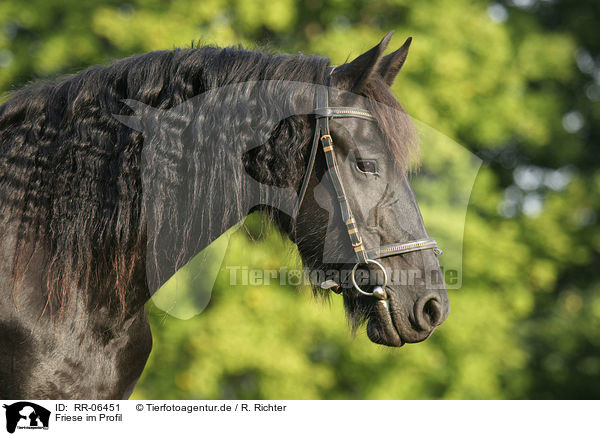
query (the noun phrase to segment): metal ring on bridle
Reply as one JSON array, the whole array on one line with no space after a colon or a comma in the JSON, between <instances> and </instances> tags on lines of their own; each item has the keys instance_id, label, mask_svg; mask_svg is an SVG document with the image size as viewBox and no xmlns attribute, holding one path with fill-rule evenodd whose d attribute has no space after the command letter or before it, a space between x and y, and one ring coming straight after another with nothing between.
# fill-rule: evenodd
<instances>
[{"instance_id":1,"label":"metal ring on bridle","mask_svg":"<svg viewBox=\"0 0 600 436\"><path fill-rule=\"evenodd\" d=\"M380 268L383 273L384 277L384 284L379 286L384 289L387 284L388 278L387 272L381 263L375 260L371 259L367 259L367 262L363 264L359 263L355 264L352 270L351 277L353 285L358 292L366 296L374 296L374 293L365 292L365 291L361 289L359 285L357 284L355 274L359 265L375 264Z\"/></svg>"}]
</instances>

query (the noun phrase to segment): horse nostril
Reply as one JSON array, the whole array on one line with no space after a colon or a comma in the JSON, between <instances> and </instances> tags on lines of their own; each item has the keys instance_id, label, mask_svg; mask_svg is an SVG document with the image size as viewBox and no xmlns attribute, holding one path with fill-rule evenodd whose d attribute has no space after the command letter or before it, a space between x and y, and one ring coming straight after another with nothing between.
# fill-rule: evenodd
<instances>
[{"instance_id":1,"label":"horse nostril","mask_svg":"<svg viewBox=\"0 0 600 436\"><path fill-rule=\"evenodd\" d=\"M440 324L442 319L442 306L438 296L434 295L429 295L418 300L415 306L415 315L418 326L424 330L430 330Z\"/></svg>"},{"instance_id":2,"label":"horse nostril","mask_svg":"<svg viewBox=\"0 0 600 436\"><path fill-rule=\"evenodd\" d=\"M426 302L424 306L423 311L424 316L428 319L430 325L434 326L438 324L441 318L441 306L438 300L433 298Z\"/></svg>"}]
</instances>

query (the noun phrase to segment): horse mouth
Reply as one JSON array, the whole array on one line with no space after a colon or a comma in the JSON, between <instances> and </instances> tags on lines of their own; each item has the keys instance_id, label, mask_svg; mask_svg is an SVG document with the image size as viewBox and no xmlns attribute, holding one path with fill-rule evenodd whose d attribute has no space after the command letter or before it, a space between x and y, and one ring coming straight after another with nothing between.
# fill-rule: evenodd
<instances>
[{"instance_id":1,"label":"horse mouth","mask_svg":"<svg viewBox=\"0 0 600 436\"><path fill-rule=\"evenodd\" d=\"M389 301L385 300L378 300L375 304L372 315L369 319L367 326L367 335L372 342L383 345L394 347L401 347L405 342L402 338L391 314Z\"/></svg>"},{"instance_id":2,"label":"horse mouth","mask_svg":"<svg viewBox=\"0 0 600 436\"><path fill-rule=\"evenodd\" d=\"M399 347L407 343L415 343L423 341L430 337L437 327L447 318L449 311L449 305L444 303L442 298L438 294L430 293L417 299L409 313L402 314L406 311L393 305L400 304L392 298L375 301L367 326L367 335L372 342L393 347Z\"/></svg>"}]
</instances>

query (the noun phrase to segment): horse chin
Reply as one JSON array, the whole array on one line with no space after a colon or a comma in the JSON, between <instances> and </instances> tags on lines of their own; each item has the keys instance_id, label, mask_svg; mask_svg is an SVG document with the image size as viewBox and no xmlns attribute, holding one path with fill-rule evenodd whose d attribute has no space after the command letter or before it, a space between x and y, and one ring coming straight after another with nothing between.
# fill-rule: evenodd
<instances>
[{"instance_id":1,"label":"horse chin","mask_svg":"<svg viewBox=\"0 0 600 436\"><path fill-rule=\"evenodd\" d=\"M392 318L390 311L389 302L384 300L377 301L373 315L369 319L367 326L367 335L371 341L375 343L392 347L401 347L405 342L400 335Z\"/></svg>"}]
</instances>

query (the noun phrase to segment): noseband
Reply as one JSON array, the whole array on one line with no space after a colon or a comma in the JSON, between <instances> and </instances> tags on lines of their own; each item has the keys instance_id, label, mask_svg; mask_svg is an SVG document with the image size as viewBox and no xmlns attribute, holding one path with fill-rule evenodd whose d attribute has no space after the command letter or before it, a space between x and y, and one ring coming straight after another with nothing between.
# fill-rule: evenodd
<instances>
[{"instance_id":1,"label":"noseband","mask_svg":"<svg viewBox=\"0 0 600 436\"><path fill-rule=\"evenodd\" d=\"M314 113L316 121L315 130L306 172L299 193L294 216L297 217L308 187L310 179L314 166L318 149L320 144L325 155L326 163L338 201L347 232L356 257L356 263L351 273L351 277L354 288L361 294L378 298L384 300L388 298L385 289L389 277L384 267L377 259L423 250L432 249L436 255L442 254L434 238L401 243L397 243L369 249L364 245L351 210L337 166L333 142L329 128L329 119L348 118L356 118L376 122L375 116L368 111L358 107L328 107L330 78L336 66L332 66L326 79L326 86L318 86L316 92ZM375 265L383 272L384 284L376 287L372 292L367 292L360 288L355 277L357 269L360 265L367 265L369 264ZM339 287L338 283L333 282L333 286Z\"/></svg>"}]
</instances>

